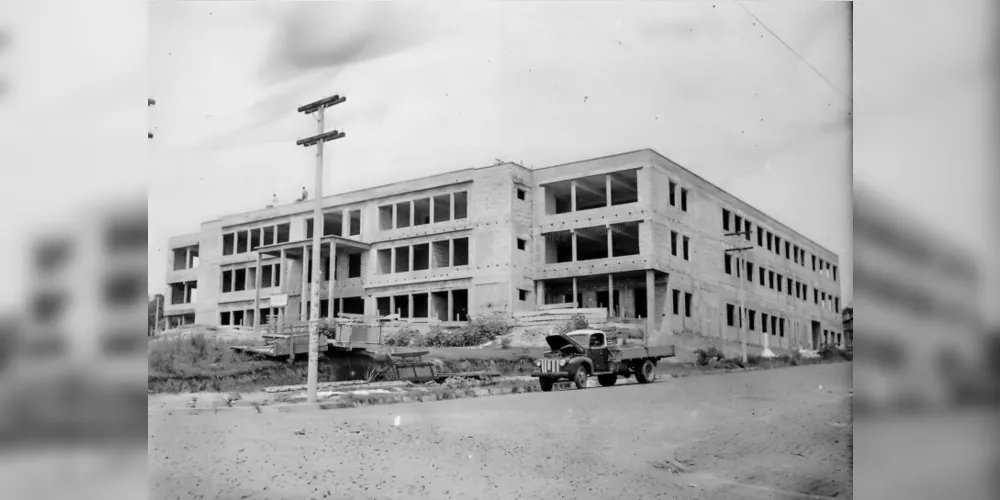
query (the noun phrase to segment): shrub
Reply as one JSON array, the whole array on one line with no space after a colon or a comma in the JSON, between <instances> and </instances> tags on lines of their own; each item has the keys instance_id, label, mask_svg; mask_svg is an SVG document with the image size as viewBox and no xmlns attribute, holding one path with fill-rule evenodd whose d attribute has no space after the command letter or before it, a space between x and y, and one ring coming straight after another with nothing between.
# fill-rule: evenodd
<instances>
[{"instance_id":1,"label":"shrub","mask_svg":"<svg viewBox=\"0 0 1000 500\"><path fill-rule=\"evenodd\" d=\"M819 349L818 353L821 358L825 360L832 360L844 358L843 351L836 346L831 344L825 344Z\"/></svg>"},{"instance_id":2,"label":"shrub","mask_svg":"<svg viewBox=\"0 0 1000 500\"><path fill-rule=\"evenodd\" d=\"M557 329L557 333L567 333L571 331L585 329L589 329L589 324L586 318L583 314L574 314L567 322Z\"/></svg>"},{"instance_id":3,"label":"shrub","mask_svg":"<svg viewBox=\"0 0 1000 500\"><path fill-rule=\"evenodd\" d=\"M510 348L512 341L512 337L510 336L504 336L501 340L500 347L501 345L501 349L505 349L505 350Z\"/></svg>"},{"instance_id":4,"label":"shrub","mask_svg":"<svg viewBox=\"0 0 1000 500\"><path fill-rule=\"evenodd\" d=\"M465 326L457 328L443 329L436 329L431 331L425 336L417 338L419 345L425 347L475 347L494 340L499 337L504 337L511 333L514 327L512 323L502 318L484 318L471 321ZM510 341L507 341L507 348L509 347Z\"/></svg>"},{"instance_id":5,"label":"shrub","mask_svg":"<svg viewBox=\"0 0 1000 500\"><path fill-rule=\"evenodd\" d=\"M409 327L405 327L387 336L383 339L383 344L387 346L403 347L411 345L416 337L420 337L420 332Z\"/></svg>"},{"instance_id":6,"label":"shrub","mask_svg":"<svg viewBox=\"0 0 1000 500\"><path fill-rule=\"evenodd\" d=\"M722 361L725 357L723 353L714 346L711 346L707 349L698 349L693 352L697 355L697 364L700 366L705 366L714 361Z\"/></svg>"}]
</instances>

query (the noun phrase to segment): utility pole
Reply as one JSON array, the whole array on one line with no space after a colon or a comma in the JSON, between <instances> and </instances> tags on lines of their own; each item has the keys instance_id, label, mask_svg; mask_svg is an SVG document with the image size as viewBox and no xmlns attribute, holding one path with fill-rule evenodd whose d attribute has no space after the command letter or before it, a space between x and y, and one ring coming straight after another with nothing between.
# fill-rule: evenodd
<instances>
[{"instance_id":1,"label":"utility pole","mask_svg":"<svg viewBox=\"0 0 1000 500\"><path fill-rule=\"evenodd\" d=\"M724 251L736 255L736 274L739 285L739 328L741 343L741 353L743 365L747 366L747 338L745 320L746 319L744 281L746 270L742 253L753 249L753 246L739 247L728 248ZM752 235L752 230L740 231L726 234L725 237L737 236ZM751 275L748 279L752 279Z\"/></svg>"},{"instance_id":2,"label":"utility pole","mask_svg":"<svg viewBox=\"0 0 1000 500\"><path fill-rule=\"evenodd\" d=\"M147 100L147 107L151 107L156 105L155 99L149 98ZM148 139L152 139L154 134L150 131L148 131Z\"/></svg>"},{"instance_id":3,"label":"utility pole","mask_svg":"<svg viewBox=\"0 0 1000 500\"><path fill-rule=\"evenodd\" d=\"M308 319L309 342L307 388L307 402L316 403L317 396L318 374L318 326L320 311L321 263L321 240L324 227L322 210L323 188L323 147L325 142L345 137L345 133L335 130L325 133L325 109L346 101L346 97L336 95L299 107L296 111L306 114L317 113L318 131L317 135L299 140L296 144L304 147L317 146L315 173L313 228L312 243L312 282L310 292L310 305ZM334 287L333 272L331 268L330 287Z\"/></svg>"}]
</instances>

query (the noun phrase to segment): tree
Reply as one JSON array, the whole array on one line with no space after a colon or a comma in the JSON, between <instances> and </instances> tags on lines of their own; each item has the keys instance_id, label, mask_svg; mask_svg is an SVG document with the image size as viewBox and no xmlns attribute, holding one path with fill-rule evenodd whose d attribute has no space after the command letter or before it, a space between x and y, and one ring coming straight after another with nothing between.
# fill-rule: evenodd
<instances>
[{"instance_id":1,"label":"tree","mask_svg":"<svg viewBox=\"0 0 1000 500\"><path fill-rule=\"evenodd\" d=\"M156 295L148 299L148 332L151 332L155 331L155 326L154 322L156 321L157 313L157 308L159 311L159 315L160 325L163 325L164 321L163 312L164 297L161 293Z\"/></svg>"}]
</instances>

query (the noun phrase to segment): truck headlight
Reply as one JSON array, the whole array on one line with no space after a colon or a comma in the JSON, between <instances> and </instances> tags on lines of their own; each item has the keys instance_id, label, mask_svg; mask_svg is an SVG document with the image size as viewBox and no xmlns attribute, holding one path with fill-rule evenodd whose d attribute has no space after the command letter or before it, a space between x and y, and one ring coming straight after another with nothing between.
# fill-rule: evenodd
<instances>
[{"instance_id":1,"label":"truck headlight","mask_svg":"<svg viewBox=\"0 0 1000 500\"><path fill-rule=\"evenodd\" d=\"M540 367L541 365L541 360L536 360L534 364L537 366L535 367Z\"/></svg>"},{"instance_id":2,"label":"truck headlight","mask_svg":"<svg viewBox=\"0 0 1000 500\"><path fill-rule=\"evenodd\" d=\"M565 366L567 364L567 360L566 359L562 359L561 361L560 359L560 366Z\"/></svg>"}]
</instances>

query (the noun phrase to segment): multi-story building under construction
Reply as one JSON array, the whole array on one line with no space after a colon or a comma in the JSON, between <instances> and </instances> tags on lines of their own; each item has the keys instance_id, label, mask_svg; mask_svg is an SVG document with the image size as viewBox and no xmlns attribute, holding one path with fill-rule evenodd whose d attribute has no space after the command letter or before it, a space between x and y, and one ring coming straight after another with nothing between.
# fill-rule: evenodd
<instances>
[{"instance_id":1,"label":"multi-story building under construction","mask_svg":"<svg viewBox=\"0 0 1000 500\"><path fill-rule=\"evenodd\" d=\"M742 279L750 342L757 344L765 332L775 347L843 342L837 255L654 151L649 149L537 169L510 163L467 169L325 197L323 201L321 316L343 312L373 316L397 313L417 326L459 321L485 313L509 314L562 304L609 309L611 316L646 321L651 337L689 331L712 337L738 338L740 283ZM275 206L204 222L198 232L169 239L165 316L171 326L186 324L259 326L279 316L300 321L307 317L312 261L313 203L308 201ZM330 286L331 267L335 275L335 286Z\"/></svg>"}]
</instances>

